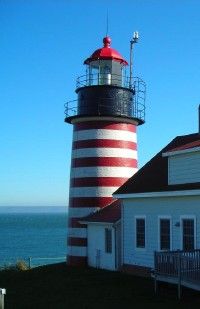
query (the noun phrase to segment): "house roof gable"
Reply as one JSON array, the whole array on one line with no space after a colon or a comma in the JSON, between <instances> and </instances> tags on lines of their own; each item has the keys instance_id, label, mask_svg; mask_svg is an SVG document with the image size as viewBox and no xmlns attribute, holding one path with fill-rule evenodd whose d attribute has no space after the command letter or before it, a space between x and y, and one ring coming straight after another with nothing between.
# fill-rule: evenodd
<instances>
[{"instance_id":1,"label":"house roof gable","mask_svg":"<svg viewBox=\"0 0 200 309\"><path fill-rule=\"evenodd\" d=\"M185 145L195 145L199 143L200 139L200 134L198 133L193 134L182 136L178 136L174 139L148 162L135 174L116 191L115 190L114 196L118 194L127 194L136 193L153 192L170 191L187 190L200 189L200 183L192 183L173 185L168 185L168 158L161 155L166 152L170 152L171 150L176 149Z\"/></svg>"},{"instance_id":2,"label":"house roof gable","mask_svg":"<svg viewBox=\"0 0 200 309\"><path fill-rule=\"evenodd\" d=\"M116 200L109 205L81 219L80 221L82 222L89 223L98 223L96 222L103 223L115 223L120 220L121 216L120 201L118 200Z\"/></svg>"}]
</instances>

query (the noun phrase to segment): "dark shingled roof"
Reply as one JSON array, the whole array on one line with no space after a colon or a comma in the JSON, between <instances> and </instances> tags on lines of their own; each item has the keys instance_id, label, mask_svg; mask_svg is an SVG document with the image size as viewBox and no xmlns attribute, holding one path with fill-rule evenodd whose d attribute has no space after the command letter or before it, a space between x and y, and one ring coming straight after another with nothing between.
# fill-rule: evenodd
<instances>
[{"instance_id":1,"label":"dark shingled roof","mask_svg":"<svg viewBox=\"0 0 200 309\"><path fill-rule=\"evenodd\" d=\"M156 155L146 164L134 175L117 190L114 194L125 194L138 193L153 192L172 191L185 190L200 189L200 183L192 183L173 185L168 185L168 157L163 157L162 154L166 152L170 152L170 151L181 147L190 143L199 143L200 139L200 134L198 133L183 136L179 136L174 139L164 148Z\"/></svg>"},{"instance_id":2,"label":"dark shingled roof","mask_svg":"<svg viewBox=\"0 0 200 309\"><path fill-rule=\"evenodd\" d=\"M114 223L120 220L121 216L120 201L118 200L116 200L107 206L83 218L81 218L80 222L91 222L110 223Z\"/></svg>"}]
</instances>

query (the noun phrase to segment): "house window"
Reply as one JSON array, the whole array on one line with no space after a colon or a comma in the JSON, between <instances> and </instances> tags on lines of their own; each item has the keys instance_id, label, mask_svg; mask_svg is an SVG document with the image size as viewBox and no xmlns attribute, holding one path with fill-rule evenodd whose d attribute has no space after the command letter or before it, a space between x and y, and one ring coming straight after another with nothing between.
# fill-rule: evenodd
<instances>
[{"instance_id":1,"label":"house window","mask_svg":"<svg viewBox=\"0 0 200 309\"><path fill-rule=\"evenodd\" d=\"M139 248L145 248L145 219L143 218L136 218L136 247Z\"/></svg>"},{"instance_id":2,"label":"house window","mask_svg":"<svg viewBox=\"0 0 200 309\"><path fill-rule=\"evenodd\" d=\"M112 229L106 228L105 231L105 252L108 253L112 253Z\"/></svg>"},{"instance_id":3,"label":"house window","mask_svg":"<svg viewBox=\"0 0 200 309\"><path fill-rule=\"evenodd\" d=\"M170 250L170 219L165 218L161 218L163 219L160 219L160 250Z\"/></svg>"},{"instance_id":4,"label":"house window","mask_svg":"<svg viewBox=\"0 0 200 309\"><path fill-rule=\"evenodd\" d=\"M182 219L182 238L183 250L185 251L194 250L195 246L195 242L194 223L194 219Z\"/></svg>"}]
</instances>

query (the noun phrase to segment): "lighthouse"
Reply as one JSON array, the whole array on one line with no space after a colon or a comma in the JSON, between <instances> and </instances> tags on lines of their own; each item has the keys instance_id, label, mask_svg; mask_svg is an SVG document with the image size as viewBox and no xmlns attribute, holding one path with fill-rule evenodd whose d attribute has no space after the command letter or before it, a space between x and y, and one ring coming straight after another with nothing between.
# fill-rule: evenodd
<instances>
[{"instance_id":1,"label":"lighthouse","mask_svg":"<svg viewBox=\"0 0 200 309\"><path fill-rule=\"evenodd\" d=\"M69 198L68 227L68 238L67 261L69 265L87 265L87 227L80 222L82 218L111 204L114 200L111 194L116 190L137 171L138 166L137 157L137 135L136 130L138 125L142 125L144 121L145 105L144 107L145 91L145 84L141 79L132 77L132 66L130 72L130 77L127 74L128 63L119 52L111 47L111 40L107 35L103 40L103 47L98 49L88 58L84 62L86 69L85 75L78 77L76 86L77 100L65 103L65 122L73 125L73 131L71 164Z\"/></svg>"}]
</instances>

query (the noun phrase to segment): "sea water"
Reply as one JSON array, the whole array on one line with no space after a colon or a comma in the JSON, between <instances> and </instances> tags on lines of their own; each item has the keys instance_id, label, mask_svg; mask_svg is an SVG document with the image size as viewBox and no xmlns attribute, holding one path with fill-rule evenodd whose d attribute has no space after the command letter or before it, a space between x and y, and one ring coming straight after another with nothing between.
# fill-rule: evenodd
<instances>
[{"instance_id":1,"label":"sea water","mask_svg":"<svg viewBox=\"0 0 200 309\"><path fill-rule=\"evenodd\" d=\"M66 256L67 212L65 207L0 207L0 266L8 266L16 263L17 261L22 260L26 261L27 263L31 261L32 266L40 265L64 261Z\"/></svg>"}]
</instances>

